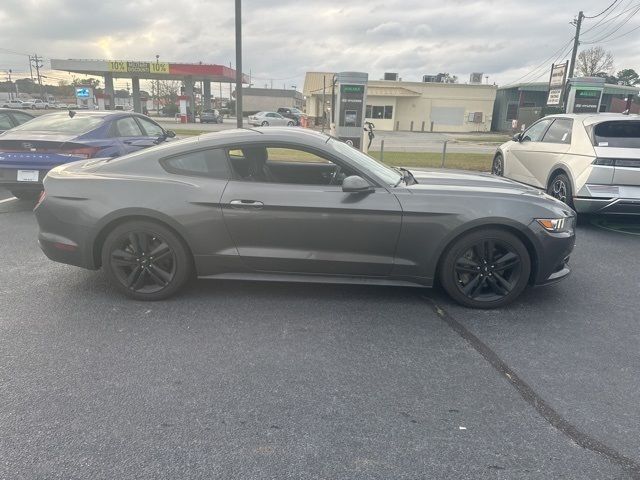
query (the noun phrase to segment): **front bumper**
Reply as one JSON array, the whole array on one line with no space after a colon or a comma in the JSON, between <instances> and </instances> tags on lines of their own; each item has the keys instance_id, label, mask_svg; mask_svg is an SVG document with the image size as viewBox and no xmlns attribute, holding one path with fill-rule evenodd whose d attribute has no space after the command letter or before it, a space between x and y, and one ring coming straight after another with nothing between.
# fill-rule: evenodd
<instances>
[{"instance_id":1,"label":"front bumper","mask_svg":"<svg viewBox=\"0 0 640 480\"><path fill-rule=\"evenodd\" d=\"M571 271L569 264L570 256L575 245L575 231L573 228L570 232L556 233L551 233L546 231L535 221L529 226L534 233L538 244L537 253L538 256L532 284L537 285L549 285L560 281L570 275ZM575 217L573 217L573 222L575 225Z\"/></svg>"},{"instance_id":2,"label":"front bumper","mask_svg":"<svg viewBox=\"0 0 640 480\"><path fill-rule=\"evenodd\" d=\"M640 186L616 185L591 185L587 184L580 190L579 195L573 198L575 209L580 213L640 215Z\"/></svg>"}]
</instances>

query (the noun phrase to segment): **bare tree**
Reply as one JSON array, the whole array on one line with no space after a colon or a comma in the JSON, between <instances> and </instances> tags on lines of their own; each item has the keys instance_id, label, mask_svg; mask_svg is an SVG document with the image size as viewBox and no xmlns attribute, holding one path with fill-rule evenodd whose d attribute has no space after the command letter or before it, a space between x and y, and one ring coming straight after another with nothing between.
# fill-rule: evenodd
<instances>
[{"instance_id":1,"label":"bare tree","mask_svg":"<svg viewBox=\"0 0 640 480\"><path fill-rule=\"evenodd\" d=\"M578 56L578 60L576 65L578 73L582 76L605 76L610 75L613 71L613 67L614 57L610 51L605 51L601 46L596 46L580 52Z\"/></svg>"},{"instance_id":2,"label":"bare tree","mask_svg":"<svg viewBox=\"0 0 640 480\"><path fill-rule=\"evenodd\" d=\"M171 101L175 101L179 94L181 85L181 81L169 80L161 80L157 82L158 91L157 94L159 98Z\"/></svg>"}]
</instances>

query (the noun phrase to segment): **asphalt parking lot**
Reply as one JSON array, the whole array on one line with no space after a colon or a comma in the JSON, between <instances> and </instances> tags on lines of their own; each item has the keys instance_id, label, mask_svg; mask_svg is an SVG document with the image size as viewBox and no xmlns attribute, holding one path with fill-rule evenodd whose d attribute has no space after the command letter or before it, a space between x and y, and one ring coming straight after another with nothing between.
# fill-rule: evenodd
<instances>
[{"instance_id":1,"label":"asphalt parking lot","mask_svg":"<svg viewBox=\"0 0 640 480\"><path fill-rule=\"evenodd\" d=\"M529 290L515 305L501 310L475 311L455 306L441 292L406 288L242 283L199 280L174 300L146 304L125 299L110 288L102 274L47 261L36 244L37 227L29 203L13 199L0 188L0 453L0 479L189 479L196 478L413 479L417 478L460 479L613 479L640 478L640 272L640 236L606 229L600 220L579 225L572 277L556 286Z\"/></svg>"}]
</instances>

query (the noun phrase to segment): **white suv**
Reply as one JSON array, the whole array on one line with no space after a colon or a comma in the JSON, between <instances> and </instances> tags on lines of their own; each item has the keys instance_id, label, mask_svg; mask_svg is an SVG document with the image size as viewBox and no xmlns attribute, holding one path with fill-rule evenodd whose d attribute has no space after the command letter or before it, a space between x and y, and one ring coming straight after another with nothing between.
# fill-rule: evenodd
<instances>
[{"instance_id":1,"label":"white suv","mask_svg":"<svg viewBox=\"0 0 640 480\"><path fill-rule=\"evenodd\" d=\"M25 107L24 106L24 102L18 99L12 99L14 100L9 100L3 101L1 105L3 109L4 108L13 108L18 109L27 108Z\"/></svg>"}]
</instances>

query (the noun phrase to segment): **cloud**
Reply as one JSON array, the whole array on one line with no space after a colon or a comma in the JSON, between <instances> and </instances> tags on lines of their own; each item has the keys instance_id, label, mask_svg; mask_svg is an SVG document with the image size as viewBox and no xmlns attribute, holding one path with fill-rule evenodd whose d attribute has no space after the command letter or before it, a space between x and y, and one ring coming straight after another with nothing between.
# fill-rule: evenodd
<instances>
[{"instance_id":1,"label":"cloud","mask_svg":"<svg viewBox=\"0 0 640 480\"><path fill-rule=\"evenodd\" d=\"M567 57L573 28L568 22L581 10L590 15L603 9L601 0L541 0L526 3L519 0L356 0L346 3L340 0L243 0L243 61L245 73L250 70L257 86L273 83L278 87L302 84L305 72L313 70L352 70L369 72L371 78L381 78L385 71L398 72L404 80L419 80L423 74L446 72L457 75L464 81L471 72L484 72L493 82L508 83L527 73L546 59L549 67L554 58L561 60ZM234 42L234 1L180 0L50 0L45 1L3 0L0 4L0 70L11 68L17 72L29 72L26 57L10 54L5 50L43 55L47 58L105 58L153 60L158 53L164 61L205 62L223 64L235 63ZM613 51L617 67L640 68L640 36L629 35L602 46ZM639 24L638 18L621 29L621 33ZM540 80L545 80L549 70L546 65L540 72ZM585 20L585 29L593 27L596 20ZM554 55L564 43L568 46Z\"/></svg>"}]
</instances>

